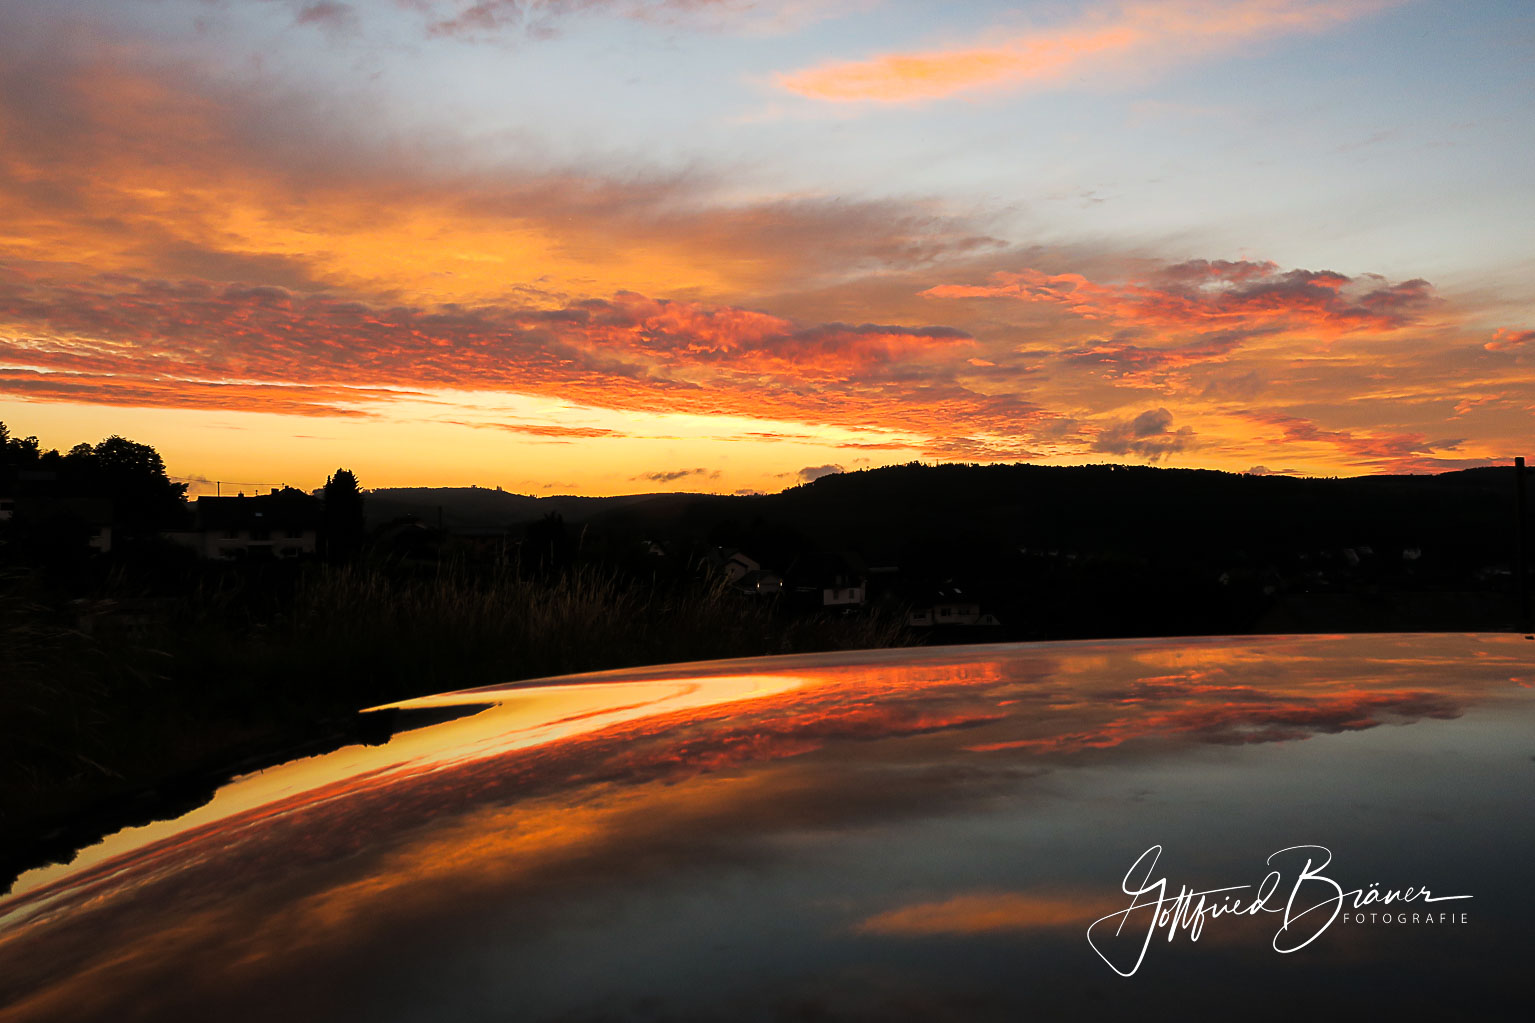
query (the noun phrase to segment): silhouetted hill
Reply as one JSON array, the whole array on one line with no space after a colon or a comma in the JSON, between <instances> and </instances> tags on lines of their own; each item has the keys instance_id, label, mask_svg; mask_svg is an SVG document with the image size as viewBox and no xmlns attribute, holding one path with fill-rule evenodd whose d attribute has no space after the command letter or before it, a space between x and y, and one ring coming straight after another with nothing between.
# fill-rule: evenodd
<instances>
[{"instance_id":1,"label":"silhouetted hill","mask_svg":"<svg viewBox=\"0 0 1535 1023\"><path fill-rule=\"evenodd\" d=\"M1332 549L1365 547L1397 557L1415 550L1424 558L1505 562L1512 557L1514 476L1507 466L1430 475L1321 479L1137 466L913 465L840 473L770 495L641 494L599 498L566 496L539 498L476 488L395 488L369 492L367 506L370 525L403 515L415 516L454 529L515 528L557 512L571 525L588 525L635 538L709 540L737 545L792 543L857 551L873 563L895 562L916 543L965 550L976 556L1034 550L1119 555L1156 562L1185 563L1240 552L1257 559Z\"/></svg>"},{"instance_id":2,"label":"silhouetted hill","mask_svg":"<svg viewBox=\"0 0 1535 1023\"><path fill-rule=\"evenodd\" d=\"M867 547L900 547L917 535L982 538L1004 543L1119 552L1158 559L1196 557L1213 550L1269 551L1357 545L1381 547L1510 556L1513 521L1513 472L1507 468L1478 469L1432 476L1380 476L1343 479L1302 479L1196 470L1117 466L1052 467L1028 465L912 465L834 475L758 500L759 513L781 516L795 526L814 528L832 542Z\"/></svg>"},{"instance_id":3,"label":"silhouetted hill","mask_svg":"<svg viewBox=\"0 0 1535 1023\"><path fill-rule=\"evenodd\" d=\"M1136 466L937 465L910 464L833 475L771 495L644 494L605 498L537 498L478 489L376 491L368 496L371 521L412 513L435 524L439 505L447 529L517 528L553 512L615 546L643 539L738 547L779 571L811 551L854 553L865 565L890 567L911 585L926 586L946 578L966 578L1010 594L1077 563L1071 577L1078 586L1095 572L1157 580L1247 580L1268 588L1336 586L1338 579L1402 581L1441 587L1508 573L1513 561L1514 475L1506 466L1433 475L1299 478Z\"/></svg>"},{"instance_id":4,"label":"silhouetted hill","mask_svg":"<svg viewBox=\"0 0 1535 1023\"><path fill-rule=\"evenodd\" d=\"M368 491L365 513L370 527L406 516L413 516L433 525L439 523L447 530L515 529L554 513L573 523L586 522L603 513L635 505L653 503L669 508L705 496L685 494L644 494L609 497L559 496L537 497L475 487L461 488L387 488Z\"/></svg>"}]
</instances>

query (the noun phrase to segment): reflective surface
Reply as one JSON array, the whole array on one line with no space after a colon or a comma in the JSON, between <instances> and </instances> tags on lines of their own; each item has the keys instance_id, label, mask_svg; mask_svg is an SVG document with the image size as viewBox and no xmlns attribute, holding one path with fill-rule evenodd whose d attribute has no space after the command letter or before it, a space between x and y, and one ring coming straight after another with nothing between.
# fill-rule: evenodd
<instances>
[{"instance_id":1,"label":"reflective surface","mask_svg":"<svg viewBox=\"0 0 1535 1023\"><path fill-rule=\"evenodd\" d=\"M1294 1018L1403 1010L1525 1017L1525 964L1534 934L1528 860L1535 843L1535 643L1516 636L1354 636L963 647L763 659L605 673L541 685L471 691L400 705L465 708L453 719L236 780L183 819L119 833L65 866L27 873L0 903L0 1019L138 1019L1019 1019L1026 1015ZM1151 846L1163 847L1151 878L1200 890L1257 885L1276 868L1281 892L1258 913L1202 918L1202 931L1158 929L1147 943L1152 911L1129 912L1114 935L1129 868ZM1281 931L1284 906L1308 855L1317 862L1295 905L1321 903L1325 877L1364 893L1412 888L1471 899L1393 904L1393 920L1325 923L1326 907ZM1270 854L1300 844L1331 850L1325 872L1318 853ZM1285 955L1274 947L1313 931L1315 940Z\"/></svg>"}]
</instances>

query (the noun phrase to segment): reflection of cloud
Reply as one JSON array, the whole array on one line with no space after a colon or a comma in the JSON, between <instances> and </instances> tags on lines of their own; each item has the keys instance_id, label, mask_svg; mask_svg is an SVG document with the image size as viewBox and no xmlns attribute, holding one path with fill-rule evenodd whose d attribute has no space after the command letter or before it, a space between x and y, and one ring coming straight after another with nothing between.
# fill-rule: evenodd
<instances>
[{"instance_id":1,"label":"reflection of cloud","mask_svg":"<svg viewBox=\"0 0 1535 1023\"><path fill-rule=\"evenodd\" d=\"M535 936L568 921L559 909L605 885L645 887L656 877L695 879L707 868L746 862L769 869L801 847L783 836L854 834L864 825L927 821L1027 793L1045 760L1054 779L1084 760L1136 772L1143 756L1174 757L1185 744L1266 742L1454 715L1506 687L1527 662L1519 637L1299 638L850 653L738 662L692 675L671 666L610 673L552 687L496 687L409 703L422 705L499 704L481 713L401 733L384 746L343 750L238 780L190 819L122 835L0 905L0 949L8 968L0 983L22 1018L71 1019L163 998L204 998L318 965L364 963L371 978L406 934L465 934L480 911L509 912ZM895 908L865 919L862 933L910 936L1051 928L1101 915L1070 891L1027 890L986 897L972 891Z\"/></svg>"},{"instance_id":2,"label":"reflection of cloud","mask_svg":"<svg viewBox=\"0 0 1535 1023\"><path fill-rule=\"evenodd\" d=\"M1439 694L1422 691L1347 694L1340 696L1297 697L1289 701L1276 701L1271 694L1257 690L1232 692L1225 686L1176 690L1151 699L1148 706L1130 714L1097 723L1091 730L1050 737L1007 740L970 746L976 752L1031 750L1037 754L1113 748L1135 739L1183 734L1205 744L1240 745L1299 740L1315 735L1371 729L1393 718L1410 721L1426 718L1458 718L1462 705ZM1181 695L1185 698L1183 706L1169 705ZM1216 696L1227 702L1211 703Z\"/></svg>"},{"instance_id":3,"label":"reflection of cloud","mask_svg":"<svg viewBox=\"0 0 1535 1023\"><path fill-rule=\"evenodd\" d=\"M858 923L853 929L858 933L900 937L919 937L937 935L967 935L1001 931L1022 931L1059 928L1083 928L1100 916L1123 908L1123 904L1098 893L1083 894L1012 892L986 892L957 895L943 901L911 904L877 914Z\"/></svg>"},{"instance_id":4,"label":"reflection of cloud","mask_svg":"<svg viewBox=\"0 0 1535 1023\"><path fill-rule=\"evenodd\" d=\"M1249 42L1285 34L1322 31L1384 6L1381 2L1289 0L1184 0L1180 2L1149 2L1142 0L1092 11L1074 22L963 48L886 54L860 61L841 61L778 76L779 87L809 98L826 101L918 102L983 88L1012 89L1108 76L1181 64L1195 58L1227 51Z\"/></svg>"}]
</instances>

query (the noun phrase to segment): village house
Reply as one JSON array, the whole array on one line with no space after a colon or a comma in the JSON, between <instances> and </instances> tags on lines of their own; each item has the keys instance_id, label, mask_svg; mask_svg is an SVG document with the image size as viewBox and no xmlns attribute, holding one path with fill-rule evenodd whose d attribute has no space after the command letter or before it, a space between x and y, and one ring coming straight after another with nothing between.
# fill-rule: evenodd
<instances>
[{"instance_id":1,"label":"village house","mask_svg":"<svg viewBox=\"0 0 1535 1023\"><path fill-rule=\"evenodd\" d=\"M865 606L868 600L867 572L859 558L851 553L817 552L803 556L794 563L789 572L797 598L802 603L843 610L851 610Z\"/></svg>"},{"instance_id":2,"label":"village house","mask_svg":"<svg viewBox=\"0 0 1535 1023\"><path fill-rule=\"evenodd\" d=\"M773 571L762 568L760 563L737 549L717 547L706 552L704 562L712 571L722 575L729 586L739 592L755 595L773 595L783 591L783 578Z\"/></svg>"},{"instance_id":3,"label":"village house","mask_svg":"<svg viewBox=\"0 0 1535 1023\"><path fill-rule=\"evenodd\" d=\"M165 533L166 538L195 550L200 558L212 560L283 559L311 557L317 553L323 506L318 499L298 490L274 490L265 495L225 497L199 497L195 506L195 524L192 530Z\"/></svg>"},{"instance_id":4,"label":"village house","mask_svg":"<svg viewBox=\"0 0 1535 1023\"><path fill-rule=\"evenodd\" d=\"M984 626L999 625L1000 621L993 615L983 612L981 604L972 594L968 594L958 586L947 585L936 592L930 605L914 607L908 615L908 625L916 627L947 626Z\"/></svg>"}]
</instances>

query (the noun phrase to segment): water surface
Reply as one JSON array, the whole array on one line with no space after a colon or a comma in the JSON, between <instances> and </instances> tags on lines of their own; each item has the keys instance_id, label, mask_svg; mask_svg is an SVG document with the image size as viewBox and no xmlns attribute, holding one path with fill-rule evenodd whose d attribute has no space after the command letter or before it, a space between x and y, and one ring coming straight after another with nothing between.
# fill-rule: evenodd
<instances>
[{"instance_id":1,"label":"water surface","mask_svg":"<svg viewBox=\"0 0 1535 1023\"><path fill-rule=\"evenodd\" d=\"M65 866L29 872L0 904L0 1017L8 1019L764 1019L805 1018L1018 1019L1026 1014L1161 1017L1338 1015L1358 1009L1517 1015L1535 905L1524 877L1535 838L1535 644L1520 637L1419 635L1150 641L962 647L755 659L613 672L413 700L399 707L464 707L463 716L237 779L183 818L118 833ZM1471 899L1392 907L1455 921L1332 923L1296 952L1275 952L1320 924L1321 910L1279 935L1282 912L1205 920L1200 938L1160 931L1140 955L1151 912L1130 913L1118 936L1093 921L1126 910L1125 873L1148 848L1162 846L1155 875L1199 890L1254 885L1278 868L1287 894L1311 852L1273 853L1300 844L1331 851L1325 875L1351 890L1422 888ZM1300 894L1318 903L1324 886L1312 880Z\"/></svg>"}]
</instances>

